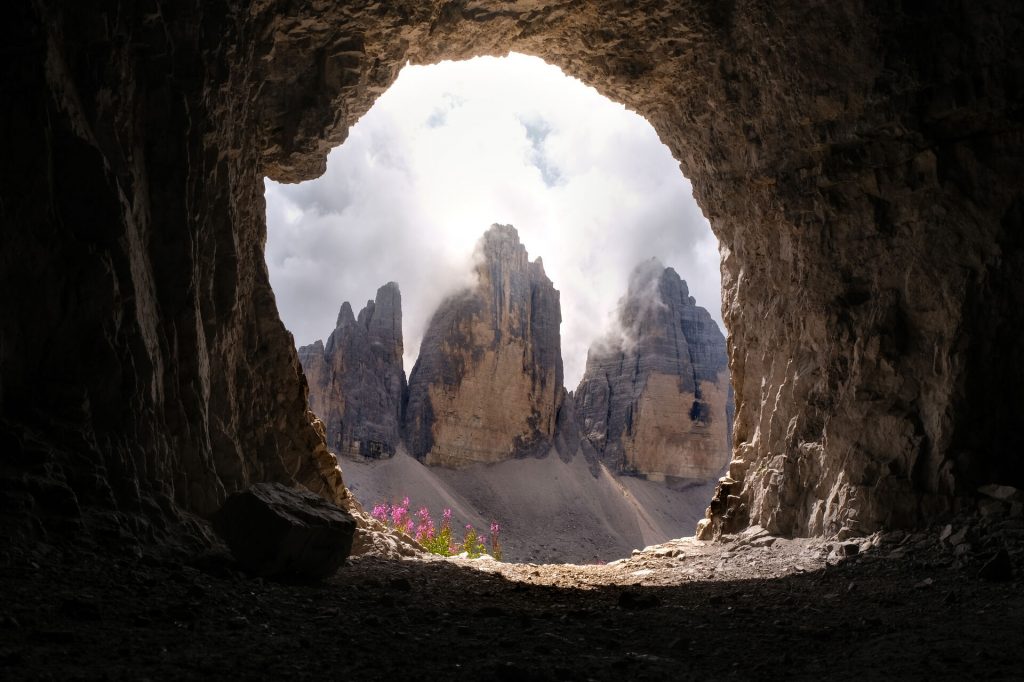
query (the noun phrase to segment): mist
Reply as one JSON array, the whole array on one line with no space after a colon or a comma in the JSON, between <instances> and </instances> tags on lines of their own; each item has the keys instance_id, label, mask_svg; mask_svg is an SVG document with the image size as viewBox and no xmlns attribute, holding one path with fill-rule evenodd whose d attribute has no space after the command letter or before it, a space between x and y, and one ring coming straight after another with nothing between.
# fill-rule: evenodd
<instances>
[{"instance_id":1,"label":"mist","mask_svg":"<svg viewBox=\"0 0 1024 682\"><path fill-rule=\"evenodd\" d=\"M616 323L616 309L634 267L655 255L687 280L692 296L722 325L718 245L671 153L644 119L537 58L513 54L506 58L479 58L464 62L405 67L395 83L354 127L345 143L330 153L326 173L319 179L291 186L266 181L268 236L266 258L281 317L300 346L330 335L341 303L349 300L356 311L389 279L398 282L402 291L406 372L411 370L430 316L445 296L473 284L472 257L477 240L492 223L514 224L532 260L542 256L546 272L562 295L562 348L567 388L575 388L584 369L588 347Z\"/></svg>"}]
</instances>

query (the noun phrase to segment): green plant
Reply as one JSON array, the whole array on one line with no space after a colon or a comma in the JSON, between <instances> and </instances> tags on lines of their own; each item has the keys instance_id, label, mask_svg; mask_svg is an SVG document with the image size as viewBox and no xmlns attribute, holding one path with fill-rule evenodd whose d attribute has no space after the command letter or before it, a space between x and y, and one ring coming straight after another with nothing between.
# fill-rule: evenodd
<instances>
[{"instance_id":1,"label":"green plant","mask_svg":"<svg viewBox=\"0 0 1024 682\"><path fill-rule=\"evenodd\" d=\"M410 500L405 496L399 504L392 505L384 503L373 506L372 516L393 530L400 531L412 536L426 551L442 556L452 556L464 552L470 558L477 558L488 553L495 559L500 561L502 557L502 547L500 539L500 525L494 521L490 525L490 535L486 537L477 532L471 524L466 525L462 541L458 543L455 542L451 526L452 513L450 507L443 510L440 528L436 528L428 507L421 507L415 515L409 514Z\"/></svg>"}]
</instances>

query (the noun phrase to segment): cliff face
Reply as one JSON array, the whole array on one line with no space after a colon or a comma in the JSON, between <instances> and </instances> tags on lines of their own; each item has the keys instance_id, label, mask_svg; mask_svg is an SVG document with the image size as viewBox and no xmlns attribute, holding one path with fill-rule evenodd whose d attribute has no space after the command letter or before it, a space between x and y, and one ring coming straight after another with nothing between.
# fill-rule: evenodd
<instances>
[{"instance_id":1,"label":"cliff face","mask_svg":"<svg viewBox=\"0 0 1024 682\"><path fill-rule=\"evenodd\" d=\"M358 457L377 458L393 455L399 443L402 407L406 389L406 380L402 364L403 349L401 295L398 284L390 282L378 289L375 300L369 301L356 318L348 301L341 306L335 329L328 338L326 345L319 341L299 349L298 354L309 385L309 407L325 424L327 444L335 453Z\"/></svg>"},{"instance_id":2,"label":"cliff face","mask_svg":"<svg viewBox=\"0 0 1024 682\"><path fill-rule=\"evenodd\" d=\"M559 294L545 274L540 258L531 263L514 227L493 224L478 244L477 287L445 300L431 319L409 382L409 397L405 420L405 437L411 453L428 464L457 467L475 462L492 462L544 452L551 444L560 403L564 395L559 327L561 321Z\"/></svg>"},{"instance_id":3,"label":"cliff face","mask_svg":"<svg viewBox=\"0 0 1024 682\"><path fill-rule=\"evenodd\" d=\"M339 472L306 412L304 380L291 339L279 319L266 271L263 177L294 183L323 173L327 154L406 65L514 51L538 55L646 117L672 151L721 243L724 310L737 405L734 462L704 528L706 537L757 522L774 533L833 534L931 522L981 483L1024 484L1024 464L1017 447L1021 409L1024 233L1024 109L1022 11L1017 2L851 3L650 1L623 8L622 2L535 3L202 3L197 0L111 5L84 0L73 3L19 3L6 17L8 56L2 117L8 134L0 174L0 287L8 295L0 324L0 444L8 455L3 481L21 500L9 528L63 528L90 510L118 511L124 533L151 536L151 521L177 509L211 513L229 492L259 481L299 482L332 499L345 495Z\"/></svg>"},{"instance_id":4,"label":"cliff face","mask_svg":"<svg viewBox=\"0 0 1024 682\"><path fill-rule=\"evenodd\" d=\"M733 408L724 336L705 309L695 305L686 284L675 271L652 259L633 270L626 296L619 302L618 321L620 328L593 346L588 353L586 370L575 395L576 419L585 450L590 450L615 471L640 474L655 478L670 477L705 479L717 476L728 461L731 448L730 434Z\"/></svg>"}]
</instances>

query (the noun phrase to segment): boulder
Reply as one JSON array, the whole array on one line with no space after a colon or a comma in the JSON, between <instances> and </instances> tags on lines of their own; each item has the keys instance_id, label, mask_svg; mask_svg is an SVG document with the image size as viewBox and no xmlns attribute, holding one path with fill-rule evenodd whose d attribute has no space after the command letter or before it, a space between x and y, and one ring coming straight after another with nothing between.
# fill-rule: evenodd
<instances>
[{"instance_id":1,"label":"boulder","mask_svg":"<svg viewBox=\"0 0 1024 682\"><path fill-rule=\"evenodd\" d=\"M348 512L303 489L293 488L277 483L259 483L242 492L231 494L213 518L214 527L244 569L259 576L312 580L322 579L333 574L350 554L356 522Z\"/></svg>"}]
</instances>

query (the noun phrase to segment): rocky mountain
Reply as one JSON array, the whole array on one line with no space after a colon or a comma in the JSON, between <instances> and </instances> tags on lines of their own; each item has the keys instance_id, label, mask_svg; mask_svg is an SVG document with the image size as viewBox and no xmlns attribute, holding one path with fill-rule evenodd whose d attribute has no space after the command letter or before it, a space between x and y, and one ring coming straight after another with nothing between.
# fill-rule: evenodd
<instances>
[{"instance_id":1,"label":"rocky mountain","mask_svg":"<svg viewBox=\"0 0 1024 682\"><path fill-rule=\"evenodd\" d=\"M531 263L514 227L494 224L477 244L476 286L448 298L434 314L423 339L418 360L410 376L404 433L411 454L427 464L457 467L477 462L495 462L517 457L546 453L551 444L560 405L564 396L559 326L561 321L559 294L544 272L541 258Z\"/></svg>"},{"instance_id":2,"label":"rocky mountain","mask_svg":"<svg viewBox=\"0 0 1024 682\"><path fill-rule=\"evenodd\" d=\"M644 475L649 478L709 479L718 475L730 459L733 404L724 336L705 309L697 305L686 284L674 270L653 259L639 265L631 274L627 294L619 301L618 328L590 348L585 373L575 393L575 415L585 452L600 459L615 472Z\"/></svg>"},{"instance_id":3,"label":"rocky mountain","mask_svg":"<svg viewBox=\"0 0 1024 682\"><path fill-rule=\"evenodd\" d=\"M406 389L406 379L402 363L403 349L401 295L397 283L389 282L378 289L375 300L369 301L356 318L348 301L342 304L334 331L328 337L326 345L319 340L298 350L298 354L309 385L309 406L325 423L328 445L335 453L364 458L379 458L393 455L400 441L400 425Z\"/></svg>"}]
</instances>

